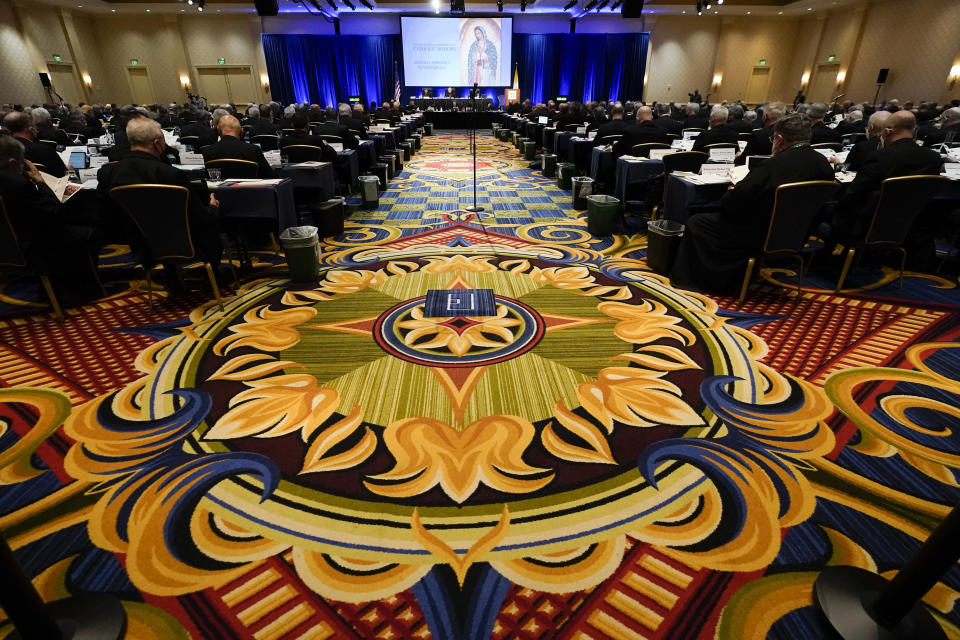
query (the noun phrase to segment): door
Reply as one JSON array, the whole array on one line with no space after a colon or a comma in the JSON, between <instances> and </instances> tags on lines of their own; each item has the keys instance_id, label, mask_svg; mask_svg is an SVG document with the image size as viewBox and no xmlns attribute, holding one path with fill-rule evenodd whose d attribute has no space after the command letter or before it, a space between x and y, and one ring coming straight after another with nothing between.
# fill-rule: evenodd
<instances>
[{"instance_id":1,"label":"door","mask_svg":"<svg viewBox=\"0 0 960 640\"><path fill-rule=\"evenodd\" d=\"M229 90L225 73L223 68L215 67L211 68L197 68L200 87L200 95L206 99L208 104L224 104L230 102Z\"/></svg>"},{"instance_id":2,"label":"door","mask_svg":"<svg viewBox=\"0 0 960 640\"><path fill-rule=\"evenodd\" d=\"M250 67L233 67L224 69L227 80L228 90L230 98L230 102L238 104L250 102L260 103L259 97L254 85L252 72Z\"/></svg>"},{"instance_id":3,"label":"door","mask_svg":"<svg viewBox=\"0 0 960 640\"><path fill-rule=\"evenodd\" d=\"M817 66L814 78L807 97L807 103L818 102L822 102L829 104L836 95L837 75L840 68L840 64L822 64Z\"/></svg>"},{"instance_id":4,"label":"door","mask_svg":"<svg viewBox=\"0 0 960 640\"><path fill-rule=\"evenodd\" d=\"M54 91L60 94L64 102L68 103L74 106L85 100L83 93L74 69L73 65L69 64L48 64L48 71Z\"/></svg>"},{"instance_id":5,"label":"door","mask_svg":"<svg viewBox=\"0 0 960 640\"><path fill-rule=\"evenodd\" d=\"M758 104L766 101L771 77L771 68L766 66L755 66L752 70L748 83L745 100L744 101L749 104Z\"/></svg>"},{"instance_id":6,"label":"door","mask_svg":"<svg viewBox=\"0 0 960 640\"><path fill-rule=\"evenodd\" d=\"M142 105L148 105L156 103L155 93L153 87L147 68L141 67L128 67L128 78L130 86L133 104Z\"/></svg>"}]
</instances>

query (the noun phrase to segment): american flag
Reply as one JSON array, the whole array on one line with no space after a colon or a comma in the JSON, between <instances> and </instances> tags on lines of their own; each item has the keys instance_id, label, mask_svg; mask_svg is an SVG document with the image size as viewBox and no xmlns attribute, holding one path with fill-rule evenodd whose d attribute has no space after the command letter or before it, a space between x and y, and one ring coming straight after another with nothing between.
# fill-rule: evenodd
<instances>
[{"instance_id":1,"label":"american flag","mask_svg":"<svg viewBox=\"0 0 960 640\"><path fill-rule=\"evenodd\" d=\"M399 71L397 62L395 60L394 69L395 82L394 93L394 100L399 100L401 93L401 87Z\"/></svg>"}]
</instances>

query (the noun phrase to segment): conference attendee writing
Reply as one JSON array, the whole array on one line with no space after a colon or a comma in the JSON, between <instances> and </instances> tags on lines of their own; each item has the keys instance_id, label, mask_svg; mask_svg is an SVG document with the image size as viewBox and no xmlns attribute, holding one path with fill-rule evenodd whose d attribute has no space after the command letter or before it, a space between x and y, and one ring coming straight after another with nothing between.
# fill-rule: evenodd
<instances>
[{"instance_id":1,"label":"conference attendee writing","mask_svg":"<svg viewBox=\"0 0 960 640\"><path fill-rule=\"evenodd\" d=\"M736 291L743 277L747 259L759 252L769 227L776 187L786 183L814 180L834 180L834 171L824 156L810 147L811 121L803 115L793 115L779 120L775 126L771 159L748 173L744 179L725 193L720 202L720 212L695 214L688 219L671 275L671 283L680 288L705 290L712 293L727 294Z\"/></svg>"},{"instance_id":2,"label":"conference attendee writing","mask_svg":"<svg viewBox=\"0 0 960 640\"><path fill-rule=\"evenodd\" d=\"M485 85L495 83L498 67L498 56L496 46L488 40L485 30L479 25L473 28L475 40L471 45L468 55L468 80L469 84Z\"/></svg>"},{"instance_id":3,"label":"conference attendee writing","mask_svg":"<svg viewBox=\"0 0 960 640\"><path fill-rule=\"evenodd\" d=\"M266 160L259 146L242 141L243 130L239 122L232 114L221 117L217 125L217 129L220 135L220 141L204 148L202 154L205 162L221 159L235 159L251 161L258 164L258 178L274 178L274 172Z\"/></svg>"}]
</instances>

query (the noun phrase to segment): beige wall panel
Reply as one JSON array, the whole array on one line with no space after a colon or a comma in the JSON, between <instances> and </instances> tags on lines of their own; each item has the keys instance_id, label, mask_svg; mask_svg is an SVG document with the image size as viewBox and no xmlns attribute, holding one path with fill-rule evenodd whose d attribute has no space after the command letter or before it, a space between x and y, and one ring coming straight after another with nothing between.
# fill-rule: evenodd
<instances>
[{"instance_id":1,"label":"beige wall panel","mask_svg":"<svg viewBox=\"0 0 960 640\"><path fill-rule=\"evenodd\" d=\"M94 20L96 36L99 43L108 43L109 54L101 57L104 63L109 89L106 100L123 104L133 100L125 71L131 59L138 59L141 65L149 67L152 81L158 100L166 102L175 100L181 103L185 98L179 80L181 70L175 61L182 58L182 46L175 22L169 22L160 17L97 16Z\"/></svg>"},{"instance_id":2,"label":"beige wall panel","mask_svg":"<svg viewBox=\"0 0 960 640\"><path fill-rule=\"evenodd\" d=\"M0 0L0 101L12 103L40 103L45 101L45 94L37 75L39 71L27 53L27 45L20 30L16 15L10 3L5 0Z\"/></svg>"},{"instance_id":3,"label":"beige wall panel","mask_svg":"<svg viewBox=\"0 0 960 640\"><path fill-rule=\"evenodd\" d=\"M70 64L54 64L52 63L48 65L48 70L54 90L62 97L63 101L75 107L84 99L80 83L74 65Z\"/></svg>"},{"instance_id":4,"label":"beige wall panel","mask_svg":"<svg viewBox=\"0 0 960 640\"><path fill-rule=\"evenodd\" d=\"M206 98L207 104L223 104L229 102L230 98L226 77L223 69L216 67L211 68L203 68L197 69L197 73L199 80L200 95Z\"/></svg>"},{"instance_id":5,"label":"beige wall panel","mask_svg":"<svg viewBox=\"0 0 960 640\"><path fill-rule=\"evenodd\" d=\"M240 107L250 101L258 101L259 92L256 89L252 69L251 67L242 67L240 68L225 68L225 74L227 79L231 101L235 103Z\"/></svg>"},{"instance_id":6,"label":"beige wall panel","mask_svg":"<svg viewBox=\"0 0 960 640\"><path fill-rule=\"evenodd\" d=\"M648 75L645 97L648 101L663 101L688 102L688 93L698 88L703 95L709 92L720 25L720 21L711 17L683 16L658 16L655 21L647 21L651 31L650 48L647 65Z\"/></svg>"},{"instance_id":7,"label":"beige wall panel","mask_svg":"<svg viewBox=\"0 0 960 640\"><path fill-rule=\"evenodd\" d=\"M62 62L73 62L65 34L61 24L56 8L42 6L37 3L30 3L27 8L20 9L19 14L22 26L25 32L33 41L45 61L52 61L55 54L62 56Z\"/></svg>"},{"instance_id":8,"label":"beige wall panel","mask_svg":"<svg viewBox=\"0 0 960 640\"><path fill-rule=\"evenodd\" d=\"M793 20L773 19L737 20L728 18L722 24L714 73L722 73L722 83L713 98L730 100L745 99L748 84L753 66L759 64L759 60L764 59L772 70L770 90L767 99L774 100L789 100L794 94L786 95L788 90L777 76L787 73L792 56L791 49L783 44L795 42L799 23Z\"/></svg>"}]
</instances>

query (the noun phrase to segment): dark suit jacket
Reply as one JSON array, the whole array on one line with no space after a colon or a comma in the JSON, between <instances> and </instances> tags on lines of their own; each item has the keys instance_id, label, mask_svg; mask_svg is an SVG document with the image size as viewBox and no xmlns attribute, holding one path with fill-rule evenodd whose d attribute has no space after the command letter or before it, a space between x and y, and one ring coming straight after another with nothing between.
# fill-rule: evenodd
<instances>
[{"instance_id":1,"label":"dark suit jacket","mask_svg":"<svg viewBox=\"0 0 960 640\"><path fill-rule=\"evenodd\" d=\"M877 153L875 161L868 163L858 172L856 177L849 186L837 209L837 218L849 220L872 213L875 202L872 196L879 191L883 180L892 177L915 175L938 174L942 168L943 162L939 154L932 150L920 147L911 139L902 139L894 142Z\"/></svg>"},{"instance_id":2,"label":"dark suit jacket","mask_svg":"<svg viewBox=\"0 0 960 640\"><path fill-rule=\"evenodd\" d=\"M6 209L23 251L29 256L32 246L36 242L42 242L43 237L52 229L62 224L60 213L60 203L49 187L44 184L36 184L25 175L8 171L0 171L0 194L3 198Z\"/></svg>"},{"instance_id":3,"label":"dark suit jacket","mask_svg":"<svg viewBox=\"0 0 960 640\"><path fill-rule=\"evenodd\" d=\"M770 139L774 134L774 125L755 130L751 138L741 154L735 161L736 165L744 165L747 157L753 155L772 155L772 144Z\"/></svg>"},{"instance_id":4,"label":"dark suit jacket","mask_svg":"<svg viewBox=\"0 0 960 640\"><path fill-rule=\"evenodd\" d=\"M952 137L951 141L956 142L960 142L960 123L956 123L948 127L944 127L935 133L928 136L925 144L929 147L935 144L940 144L946 141L952 132Z\"/></svg>"},{"instance_id":5,"label":"dark suit jacket","mask_svg":"<svg viewBox=\"0 0 960 640\"><path fill-rule=\"evenodd\" d=\"M699 134L694 143L692 151L703 151L706 145L721 143L737 143L739 133L726 124L722 124Z\"/></svg>"},{"instance_id":6,"label":"dark suit jacket","mask_svg":"<svg viewBox=\"0 0 960 640\"><path fill-rule=\"evenodd\" d=\"M165 114L158 117L158 122L161 126L163 128L179 127L182 123L179 117L174 115L169 114Z\"/></svg>"},{"instance_id":7,"label":"dark suit jacket","mask_svg":"<svg viewBox=\"0 0 960 640\"><path fill-rule=\"evenodd\" d=\"M736 236L744 235L748 244L761 243L768 229L776 188L785 183L813 180L834 180L834 170L824 156L807 145L787 149L748 173L746 177L724 195L720 203L720 219L727 224L730 232Z\"/></svg>"},{"instance_id":8,"label":"dark suit jacket","mask_svg":"<svg viewBox=\"0 0 960 640\"><path fill-rule=\"evenodd\" d=\"M683 119L682 128L698 128L706 130L709 126L709 123L708 119L697 116L689 117Z\"/></svg>"},{"instance_id":9,"label":"dark suit jacket","mask_svg":"<svg viewBox=\"0 0 960 640\"><path fill-rule=\"evenodd\" d=\"M39 128L37 136L38 140L50 140L55 141L58 145L69 146L74 144L67 135L65 131L53 128L52 126L47 126L49 127Z\"/></svg>"},{"instance_id":10,"label":"dark suit jacket","mask_svg":"<svg viewBox=\"0 0 960 640\"><path fill-rule=\"evenodd\" d=\"M669 116L661 116L653 120L654 125L661 129L666 133L671 133L679 136L683 127L683 123Z\"/></svg>"},{"instance_id":11,"label":"dark suit jacket","mask_svg":"<svg viewBox=\"0 0 960 640\"><path fill-rule=\"evenodd\" d=\"M367 135L365 126L362 121L353 117L349 117L349 118L341 116L338 123L349 130L356 131L360 139L367 139Z\"/></svg>"},{"instance_id":12,"label":"dark suit jacket","mask_svg":"<svg viewBox=\"0 0 960 640\"><path fill-rule=\"evenodd\" d=\"M259 167L258 178L274 178L274 172L266 160L260 148L253 144L247 143L233 136L223 135L220 141L204 149L203 156L205 161L220 159L238 159L256 162Z\"/></svg>"},{"instance_id":13,"label":"dark suit jacket","mask_svg":"<svg viewBox=\"0 0 960 640\"><path fill-rule=\"evenodd\" d=\"M198 141L194 144L198 148L215 143L217 140L217 131L197 123L192 123L183 126L180 130L180 138L191 136L198 136Z\"/></svg>"},{"instance_id":14,"label":"dark suit jacket","mask_svg":"<svg viewBox=\"0 0 960 640\"><path fill-rule=\"evenodd\" d=\"M811 129L811 144L815 144L833 142L842 142L843 136L827 126L822 122L817 122Z\"/></svg>"},{"instance_id":15,"label":"dark suit jacket","mask_svg":"<svg viewBox=\"0 0 960 640\"><path fill-rule=\"evenodd\" d=\"M447 97L456 97L456 90L452 88L449 88L444 91L444 96Z\"/></svg>"},{"instance_id":16,"label":"dark suit jacket","mask_svg":"<svg viewBox=\"0 0 960 640\"><path fill-rule=\"evenodd\" d=\"M859 172L865 166L877 160L877 156L879 152L879 138L875 139L867 139L861 140L855 144L849 152L846 161L849 171Z\"/></svg>"},{"instance_id":17,"label":"dark suit jacket","mask_svg":"<svg viewBox=\"0 0 960 640\"><path fill-rule=\"evenodd\" d=\"M855 133L866 133L866 122L862 119L858 121L851 123L845 120L841 121L833 131L843 136Z\"/></svg>"},{"instance_id":18,"label":"dark suit jacket","mask_svg":"<svg viewBox=\"0 0 960 640\"><path fill-rule=\"evenodd\" d=\"M735 119L737 120L728 121L727 126L734 130L738 133L748 133L753 131L754 129L753 123L745 121L741 119Z\"/></svg>"},{"instance_id":19,"label":"dark suit jacket","mask_svg":"<svg viewBox=\"0 0 960 640\"><path fill-rule=\"evenodd\" d=\"M323 151L321 157L322 161L333 162L337 161L337 153L330 145L325 143L323 139L309 134L303 131L298 130L291 134L283 137L280 141L280 146L281 150L285 147L292 145L308 145L320 147Z\"/></svg>"},{"instance_id":20,"label":"dark suit jacket","mask_svg":"<svg viewBox=\"0 0 960 640\"><path fill-rule=\"evenodd\" d=\"M622 119L614 119L596 127L597 133L594 139L596 144L605 144L603 139L608 136L615 135L623 136L621 140L627 136L627 132L631 127Z\"/></svg>"},{"instance_id":21,"label":"dark suit jacket","mask_svg":"<svg viewBox=\"0 0 960 640\"><path fill-rule=\"evenodd\" d=\"M623 153L631 153L633 145L645 143L651 143L656 142L669 144L669 139L663 130L655 125L655 121L643 121L628 127L627 132L622 141Z\"/></svg>"},{"instance_id":22,"label":"dark suit jacket","mask_svg":"<svg viewBox=\"0 0 960 640\"><path fill-rule=\"evenodd\" d=\"M250 136L252 137L256 135L276 135L278 130L276 126L271 122L262 118L250 119Z\"/></svg>"},{"instance_id":23,"label":"dark suit jacket","mask_svg":"<svg viewBox=\"0 0 960 640\"><path fill-rule=\"evenodd\" d=\"M312 128L314 136L328 135L340 137L345 148L350 149L354 149L358 147L359 143L357 136L351 133L346 125L333 122L326 122Z\"/></svg>"},{"instance_id":24,"label":"dark suit jacket","mask_svg":"<svg viewBox=\"0 0 960 640\"><path fill-rule=\"evenodd\" d=\"M23 145L25 150L24 154L25 158L36 164L40 164L44 165L43 171L48 174L58 178L63 177L66 173L66 167L56 150L55 146L46 143L36 142L23 138L17 138Z\"/></svg>"}]
</instances>

